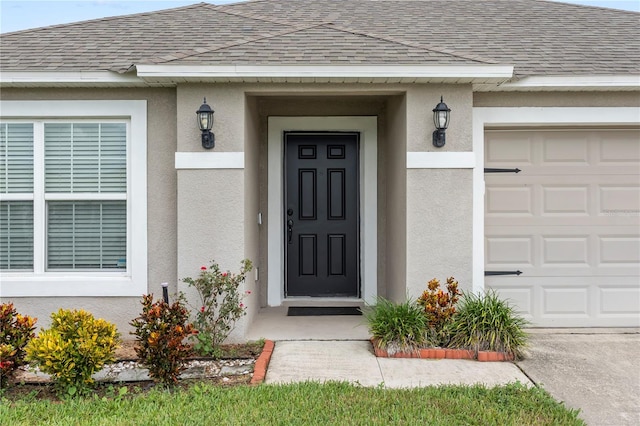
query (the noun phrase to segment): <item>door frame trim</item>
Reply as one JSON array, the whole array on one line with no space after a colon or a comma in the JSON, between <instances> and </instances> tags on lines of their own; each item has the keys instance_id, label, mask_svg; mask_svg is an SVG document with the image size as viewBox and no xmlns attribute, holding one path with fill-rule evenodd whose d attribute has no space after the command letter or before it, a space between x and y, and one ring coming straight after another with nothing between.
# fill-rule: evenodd
<instances>
[{"instance_id":1,"label":"door frame trim","mask_svg":"<svg viewBox=\"0 0 640 426\"><path fill-rule=\"evenodd\" d=\"M267 277L267 306L280 306L285 301L284 280L285 276L283 226L281 218L284 213L284 149L283 132L288 131L335 131L340 132L351 131L360 133L359 169L360 177L360 255L361 299L355 298L348 300L362 300L373 303L377 296L377 120L377 116L348 116L340 117L327 116L323 117L268 117L268 166L267 257L268 272ZM334 300L344 300L342 297Z\"/></svg>"}]
</instances>

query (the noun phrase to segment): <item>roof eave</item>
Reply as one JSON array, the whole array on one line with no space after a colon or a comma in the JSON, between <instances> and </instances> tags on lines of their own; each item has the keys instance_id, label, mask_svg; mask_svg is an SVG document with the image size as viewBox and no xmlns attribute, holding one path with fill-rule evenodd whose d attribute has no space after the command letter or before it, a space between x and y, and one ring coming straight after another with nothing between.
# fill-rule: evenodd
<instances>
[{"instance_id":1,"label":"roof eave","mask_svg":"<svg viewBox=\"0 0 640 426\"><path fill-rule=\"evenodd\" d=\"M462 83L490 83L495 84L507 81L513 77L513 66L507 65L482 65L327 65L221 65L217 66L197 65L140 65L136 67L138 76L150 83L221 82L247 82L338 83L414 83L439 82Z\"/></svg>"},{"instance_id":2,"label":"roof eave","mask_svg":"<svg viewBox=\"0 0 640 426\"><path fill-rule=\"evenodd\" d=\"M478 92L501 91L613 91L640 91L640 74L625 74L623 75L581 75L559 76L535 76L525 77L519 80L506 82L497 85L493 84L474 84L474 91Z\"/></svg>"},{"instance_id":3,"label":"roof eave","mask_svg":"<svg viewBox=\"0 0 640 426\"><path fill-rule=\"evenodd\" d=\"M237 65L217 66L185 65L140 65L135 68L136 72L120 73L109 71L0 71L0 87L172 87L182 83L268 82L273 83L447 83L472 84L475 92L504 91L640 91L640 74L608 75L534 76L525 77L519 80L513 80L513 66L501 65L374 65Z\"/></svg>"},{"instance_id":4,"label":"roof eave","mask_svg":"<svg viewBox=\"0 0 640 426\"><path fill-rule=\"evenodd\" d=\"M130 73L125 74L109 71L2 71L0 74L0 87L108 87L142 87L157 86L160 84L152 84Z\"/></svg>"}]
</instances>

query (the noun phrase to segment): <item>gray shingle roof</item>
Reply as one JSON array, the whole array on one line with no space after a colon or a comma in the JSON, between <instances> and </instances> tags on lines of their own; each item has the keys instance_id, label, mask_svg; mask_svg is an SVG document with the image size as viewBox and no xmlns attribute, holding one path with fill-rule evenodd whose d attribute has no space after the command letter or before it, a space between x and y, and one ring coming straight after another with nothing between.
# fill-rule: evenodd
<instances>
[{"instance_id":1,"label":"gray shingle roof","mask_svg":"<svg viewBox=\"0 0 640 426\"><path fill-rule=\"evenodd\" d=\"M578 74L589 75L620 74L640 74L640 13L572 5L539 0L257 0L248 2L219 6L202 3L182 8L96 20L3 34L0 40L0 68L4 71L65 71L108 70L124 72L133 65L148 64L214 65L239 64L431 64L454 65L479 64L513 64L517 76Z\"/></svg>"}]
</instances>

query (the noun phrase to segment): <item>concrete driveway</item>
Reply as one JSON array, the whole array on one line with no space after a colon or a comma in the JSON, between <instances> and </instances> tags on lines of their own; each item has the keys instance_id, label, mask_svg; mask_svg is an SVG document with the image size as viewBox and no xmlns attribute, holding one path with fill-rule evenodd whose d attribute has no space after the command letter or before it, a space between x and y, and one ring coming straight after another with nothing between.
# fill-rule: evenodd
<instances>
[{"instance_id":1,"label":"concrete driveway","mask_svg":"<svg viewBox=\"0 0 640 426\"><path fill-rule=\"evenodd\" d=\"M568 407L581 409L580 417L590 426L611 425L640 425L640 329L628 329L606 330L599 329L578 330L532 330L531 347L527 358L517 364L531 380L545 389L556 399L565 403Z\"/></svg>"}]
</instances>

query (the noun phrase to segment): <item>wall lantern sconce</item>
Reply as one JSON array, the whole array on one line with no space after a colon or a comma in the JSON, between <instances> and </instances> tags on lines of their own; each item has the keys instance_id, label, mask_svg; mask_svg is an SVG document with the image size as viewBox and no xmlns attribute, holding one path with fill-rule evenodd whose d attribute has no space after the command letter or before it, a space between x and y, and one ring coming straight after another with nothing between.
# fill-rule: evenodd
<instances>
[{"instance_id":1,"label":"wall lantern sconce","mask_svg":"<svg viewBox=\"0 0 640 426\"><path fill-rule=\"evenodd\" d=\"M440 148L444 146L446 141L446 137L445 132L448 126L449 122L451 109L443 102L443 99L441 95L441 100L433 110L433 118L436 129L433 133L433 146Z\"/></svg>"},{"instance_id":2,"label":"wall lantern sconce","mask_svg":"<svg viewBox=\"0 0 640 426\"><path fill-rule=\"evenodd\" d=\"M210 131L212 127L213 121L213 116L214 112L211 108L207 103L204 97L204 102L199 108L196 112L198 125L202 133L202 144L203 148L208 149L214 148L215 144L215 138L214 134Z\"/></svg>"}]
</instances>

